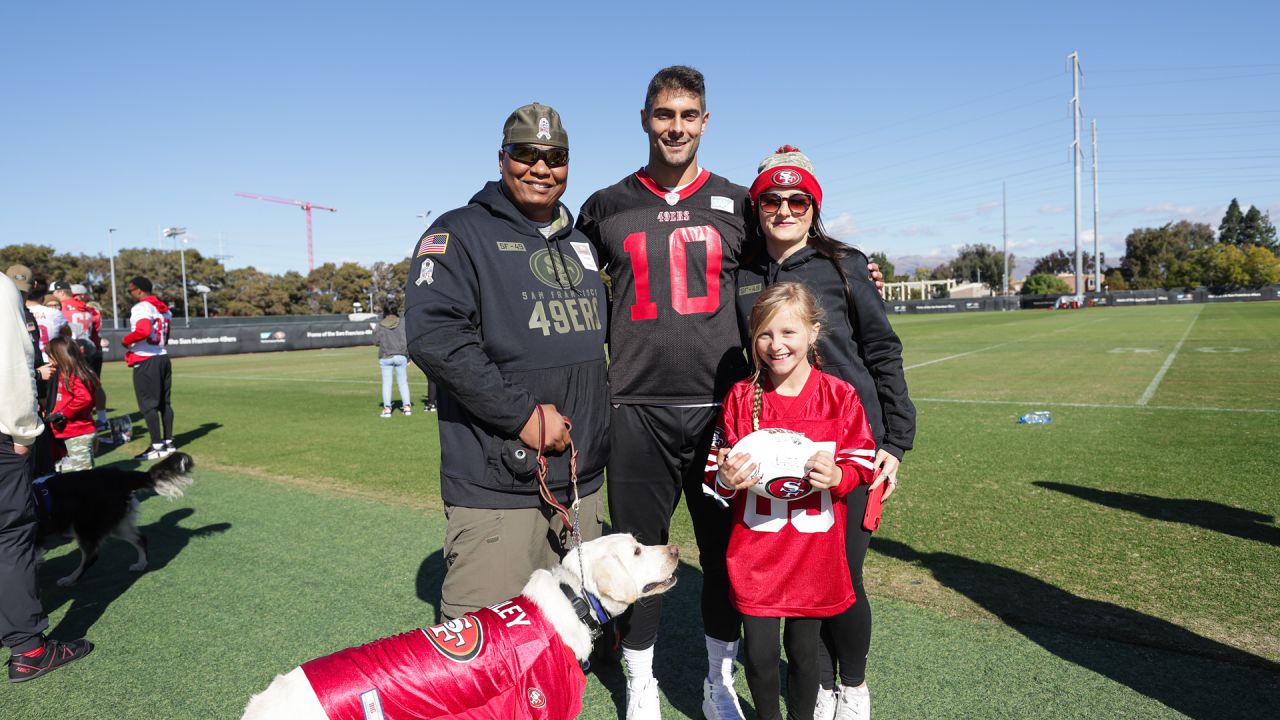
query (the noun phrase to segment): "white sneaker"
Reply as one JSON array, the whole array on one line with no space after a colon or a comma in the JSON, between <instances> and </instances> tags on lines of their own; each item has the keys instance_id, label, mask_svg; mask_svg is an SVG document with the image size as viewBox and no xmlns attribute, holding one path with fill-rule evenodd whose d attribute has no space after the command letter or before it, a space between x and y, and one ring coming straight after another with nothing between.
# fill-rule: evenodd
<instances>
[{"instance_id":1,"label":"white sneaker","mask_svg":"<svg viewBox=\"0 0 1280 720\"><path fill-rule=\"evenodd\" d=\"M814 720L834 720L839 700L839 691L837 687L830 690L823 689L820 685L818 691L815 709Z\"/></svg>"},{"instance_id":2,"label":"white sneaker","mask_svg":"<svg viewBox=\"0 0 1280 720\"><path fill-rule=\"evenodd\" d=\"M835 720L870 720L871 711L868 687L864 685L859 687L844 687L840 690L838 706L835 715Z\"/></svg>"},{"instance_id":3,"label":"white sneaker","mask_svg":"<svg viewBox=\"0 0 1280 720\"><path fill-rule=\"evenodd\" d=\"M702 709L705 720L745 720L735 688L722 682L714 682L704 678L703 688L704 694Z\"/></svg>"},{"instance_id":4,"label":"white sneaker","mask_svg":"<svg viewBox=\"0 0 1280 720\"><path fill-rule=\"evenodd\" d=\"M392 416L391 407L389 406L384 406L381 412L380 417L386 419L384 418L389 418Z\"/></svg>"},{"instance_id":5,"label":"white sneaker","mask_svg":"<svg viewBox=\"0 0 1280 720\"><path fill-rule=\"evenodd\" d=\"M650 678L635 686L628 682L626 691L627 705L625 720L661 720L657 679Z\"/></svg>"}]
</instances>

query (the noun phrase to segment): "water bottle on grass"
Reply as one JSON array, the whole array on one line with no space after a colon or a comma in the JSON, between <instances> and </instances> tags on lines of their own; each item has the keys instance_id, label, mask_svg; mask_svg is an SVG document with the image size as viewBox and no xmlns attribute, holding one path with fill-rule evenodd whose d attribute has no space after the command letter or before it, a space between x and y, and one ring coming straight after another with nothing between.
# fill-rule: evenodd
<instances>
[{"instance_id":1,"label":"water bottle on grass","mask_svg":"<svg viewBox=\"0 0 1280 720\"><path fill-rule=\"evenodd\" d=\"M1018 424L1048 424L1052 422L1052 417L1050 411L1036 411L1022 415L1018 419Z\"/></svg>"}]
</instances>

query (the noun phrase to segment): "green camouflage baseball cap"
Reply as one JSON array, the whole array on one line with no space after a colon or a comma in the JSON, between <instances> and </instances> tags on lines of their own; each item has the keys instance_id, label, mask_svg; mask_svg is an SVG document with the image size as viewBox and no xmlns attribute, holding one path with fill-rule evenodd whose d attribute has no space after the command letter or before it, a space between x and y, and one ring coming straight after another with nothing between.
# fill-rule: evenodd
<instances>
[{"instance_id":1,"label":"green camouflage baseball cap","mask_svg":"<svg viewBox=\"0 0 1280 720\"><path fill-rule=\"evenodd\" d=\"M535 102L523 106L513 111L504 124L503 137L503 145L519 143L538 144L565 148L569 147L567 133L564 129L559 115L553 108Z\"/></svg>"}]
</instances>

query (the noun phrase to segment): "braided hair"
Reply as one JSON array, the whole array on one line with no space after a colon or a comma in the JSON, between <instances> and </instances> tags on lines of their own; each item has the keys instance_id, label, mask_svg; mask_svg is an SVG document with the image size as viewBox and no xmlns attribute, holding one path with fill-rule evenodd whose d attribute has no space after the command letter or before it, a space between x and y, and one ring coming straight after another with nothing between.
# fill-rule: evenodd
<instances>
[{"instance_id":1,"label":"braided hair","mask_svg":"<svg viewBox=\"0 0 1280 720\"><path fill-rule=\"evenodd\" d=\"M752 309L750 320L751 354L754 371L752 377L754 389L752 409L752 431L759 430L759 423L763 402L764 384L767 374L755 349L756 341L767 324L781 311L788 310L794 313L808 326L820 325L823 315L823 311L813 293L801 283L791 282L782 282L770 286L761 293ZM821 360L817 348L816 334L808 351L811 364L821 370Z\"/></svg>"}]
</instances>

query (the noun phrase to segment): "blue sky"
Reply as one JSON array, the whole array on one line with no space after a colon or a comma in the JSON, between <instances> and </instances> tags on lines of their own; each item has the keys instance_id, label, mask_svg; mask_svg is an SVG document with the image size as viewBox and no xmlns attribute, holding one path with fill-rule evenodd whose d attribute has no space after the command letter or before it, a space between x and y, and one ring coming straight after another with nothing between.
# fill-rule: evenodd
<instances>
[{"instance_id":1,"label":"blue sky","mask_svg":"<svg viewBox=\"0 0 1280 720\"><path fill-rule=\"evenodd\" d=\"M14 2L0 7L0 58L6 71L0 199L0 246L31 241L69 252L105 253L109 226L118 247L156 247L159 226L186 226L194 248L215 255L220 237L228 266L306 271L305 218L299 209L235 197L237 191L304 199L339 210L314 216L316 261L395 261L407 254L423 226L417 215L456 208L496 173L501 124L512 108L536 100L558 108L570 134L573 158L566 202L573 211L593 191L642 166L647 152L638 117L647 80L665 64L689 63L707 74L710 124L700 152L703 166L747 185L760 158L783 142L810 153L825 189L824 215L835 235L891 257L946 258L964 243L1001 243L1001 182L1007 183L1009 249L1022 259L1072 247L1071 82L1066 56L1079 50L1083 71L1083 239L1092 237L1088 122L1098 122L1101 248L1109 260L1120 257L1129 230L1184 219L1217 224L1232 196L1280 216L1280 64L1269 38L1280 16L1275 2L1145 2L652 3L204 2Z\"/></svg>"}]
</instances>

